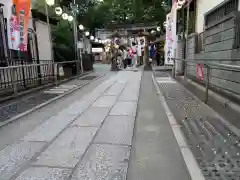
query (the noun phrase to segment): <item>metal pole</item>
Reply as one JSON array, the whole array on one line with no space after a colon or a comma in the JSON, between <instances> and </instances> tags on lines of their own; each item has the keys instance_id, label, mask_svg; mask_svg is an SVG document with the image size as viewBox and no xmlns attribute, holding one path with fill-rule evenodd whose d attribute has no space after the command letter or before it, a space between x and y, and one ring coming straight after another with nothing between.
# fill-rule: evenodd
<instances>
[{"instance_id":1,"label":"metal pole","mask_svg":"<svg viewBox=\"0 0 240 180\"><path fill-rule=\"evenodd\" d=\"M81 73L83 74L84 73L83 64L82 52L80 48L79 54L80 52L80 56L81 68Z\"/></svg>"},{"instance_id":2,"label":"metal pole","mask_svg":"<svg viewBox=\"0 0 240 180\"><path fill-rule=\"evenodd\" d=\"M52 33L49 19L48 6L46 0L45 1L45 9L47 21L48 28L48 32L50 45L51 60L54 62L53 48L52 41Z\"/></svg>"},{"instance_id":3,"label":"metal pole","mask_svg":"<svg viewBox=\"0 0 240 180\"><path fill-rule=\"evenodd\" d=\"M79 50L81 51L79 51L81 66L81 73L84 73L83 64L83 62L82 49L85 55L85 36L83 32L82 44L83 48Z\"/></svg>"},{"instance_id":4,"label":"metal pole","mask_svg":"<svg viewBox=\"0 0 240 180\"><path fill-rule=\"evenodd\" d=\"M205 66L207 70L207 74L206 79L207 77L206 81L205 94L205 102L207 105L208 101L208 94L209 88L210 74L210 67L207 65L205 65Z\"/></svg>"},{"instance_id":5,"label":"metal pole","mask_svg":"<svg viewBox=\"0 0 240 180\"><path fill-rule=\"evenodd\" d=\"M184 80L187 80L187 65L188 51L188 37L189 23L189 10L190 4L188 1L187 14L187 25L185 35L185 48L186 46L185 50L185 54L184 69Z\"/></svg>"},{"instance_id":6,"label":"metal pole","mask_svg":"<svg viewBox=\"0 0 240 180\"><path fill-rule=\"evenodd\" d=\"M74 42L75 60L77 60L77 64L76 62L77 68L77 74L80 74L80 69L79 69L81 65L81 62L78 61L81 61L79 54L78 48L77 43L78 45L78 40L77 25L77 21L76 16L78 9L77 5L75 0L73 0L72 7L73 19L74 17L73 22L73 26Z\"/></svg>"},{"instance_id":7,"label":"metal pole","mask_svg":"<svg viewBox=\"0 0 240 180\"><path fill-rule=\"evenodd\" d=\"M74 48L75 54L74 52L75 56L75 60L79 60L78 55L77 51L78 53L77 46L77 36L76 21L76 17L74 12L73 28L74 42Z\"/></svg>"},{"instance_id":8,"label":"metal pole","mask_svg":"<svg viewBox=\"0 0 240 180\"><path fill-rule=\"evenodd\" d=\"M172 78L175 78L176 72L175 71L176 67L175 69L176 63L176 59L173 59L173 63L172 74Z\"/></svg>"}]
</instances>

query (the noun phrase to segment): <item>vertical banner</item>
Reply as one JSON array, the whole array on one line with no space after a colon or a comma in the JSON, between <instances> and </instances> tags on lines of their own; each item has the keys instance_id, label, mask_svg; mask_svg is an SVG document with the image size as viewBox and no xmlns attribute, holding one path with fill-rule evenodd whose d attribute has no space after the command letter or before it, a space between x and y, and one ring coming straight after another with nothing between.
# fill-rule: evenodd
<instances>
[{"instance_id":1,"label":"vertical banner","mask_svg":"<svg viewBox=\"0 0 240 180\"><path fill-rule=\"evenodd\" d=\"M204 79L203 66L202 64L196 64L196 74L197 78L203 81Z\"/></svg>"},{"instance_id":2,"label":"vertical banner","mask_svg":"<svg viewBox=\"0 0 240 180\"><path fill-rule=\"evenodd\" d=\"M8 20L8 30L9 48L14 50L27 51L28 33L28 26L30 11L30 0L12 0L11 13L10 17Z\"/></svg>"},{"instance_id":3,"label":"vertical banner","mask_svg":"<svg viewBox=\"0 0 240 180\"><path fill-rule=\"evenodd\" d=\"M7 21L8 21L7 25L9 26L7 28L8 32L8 43L9 49L16 50L18 50L19 42L19 27L17 15L16 11L16 7L13 3L9 8L10 13L10 17L8 17Z\"/></svg>"},{"instance_id":4,"label":"vertical banner","mask_svg":"<svg viewBox=\"0 0 240 180\"><path fill-rule=\"evenodd\" d=\"M174 58L176 57L176 46L177 42L176 35L176 30L177 12L177 6L176 8L177 3L175 3L172 8L171 12L166 16L166 36L165 53L165 64L168 65L172 65L174 64L173 59Z\"/></svg>"}]
</instances>

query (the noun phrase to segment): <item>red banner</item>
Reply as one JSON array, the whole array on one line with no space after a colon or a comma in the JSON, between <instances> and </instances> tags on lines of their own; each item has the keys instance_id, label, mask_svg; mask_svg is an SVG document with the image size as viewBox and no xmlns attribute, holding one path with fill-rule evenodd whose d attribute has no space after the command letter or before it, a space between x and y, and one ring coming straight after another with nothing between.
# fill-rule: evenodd
<instances>
[{"instance_id":1,"label":"red banner","mask_svg":"<svg viewBox=\"0 0 240 180\"><path fill-rule=\"evenodd\" d=\"M204 80L203 65L201 64L197 64L196 66L197 78L201 80Z\"/></svg>"},{"instance_id":2,"label":"red banner","mask_svg":"<svg viewBox=\"0 0 240 180\"><path fill-rule=\"evenodd\" d=\"M19 42L18 49L21 51L27 51L28 33L28 25L30 13L30 0L12 0L12 1L16 8L16 13L18 21L19 29Z\"/></svg>"}]
</instances>

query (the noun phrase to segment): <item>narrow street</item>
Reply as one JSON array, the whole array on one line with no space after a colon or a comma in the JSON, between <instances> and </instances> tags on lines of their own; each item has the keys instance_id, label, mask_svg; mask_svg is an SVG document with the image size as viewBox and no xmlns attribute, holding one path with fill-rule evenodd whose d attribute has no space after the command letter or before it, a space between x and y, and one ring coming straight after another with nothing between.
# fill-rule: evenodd
<instances>
[{"instance_id":1,"label":"narrow street","mask_svg":"<svg viewBox=\"0 0 240 180\"><path fill-rule=\"evenodd\" d=\"M240 53L240 0L156 0L152 1L122 0L0 0L0 151L0 180L240 180Z\"/></svg>"},{"instance_id":2,"label":"narrow street","mask_svg":"<svg viewBox=\"0 0 240 180\"><path fill-rule=\"evenodd\" d=\"M185 180L190 180L190 176L182 158L181 153L172 131L166 115L156 92L152 79L152 72L144 72L140 69L137 71L122 71L115 73L105 71L104 65L97 65L96 70L105 74L105 76L76 91L64 97L5 126L0 129L1 144L0 159L0 180L7 180L13 179L20 180L27 180L34 179L48 180L50 179L59 180L110 179L126 179L133 180L158 179L160 176L167 180L175 179L180 177Z\"/></svg>"},{"instance_id":3,"label":"narrow street","mask_svg":"<svg viewBox=\"0 0 240 180\"><path fill-rule=\"evenodd\" d=\"M0 179L4 180L11 179L25 180L30 179L109 179L119 178L125 179L127 171L134 124L139 93L142 71L134 72L130 71L126 72L122 71L115 75L108 74L102 79L96 81L84 90L84 88L69 95L69 97L63 98L64 103L60 100L34 112L31 114L1 128L1 145L0 160L1 166ZM4 133L8 132L9 136Z\"/></svg>"},{"instance_id":4,"label":"narrow street","mask_svg":"<svg viewBox=\"0 0 240 180\"><path fill-rule=\"evenodd\" d=\"M21 117L5 125L0 128L0 180L91 180L111 180L115 179L124 180L155 180L161 178L165 180L201 180L222 177L229 177L235 180L238 176L239 168L239 130L198 99L183 86L169 76L169 71L143 71L142 67L137 69L115 72L109 71L109 65L95 64L95 70L85 77L90 77L94 74L102 74L99 78L82 87L64 95L60 98ZM79 81L74 79L67 84L73 84Z\"/></svg>"}]
</instances>

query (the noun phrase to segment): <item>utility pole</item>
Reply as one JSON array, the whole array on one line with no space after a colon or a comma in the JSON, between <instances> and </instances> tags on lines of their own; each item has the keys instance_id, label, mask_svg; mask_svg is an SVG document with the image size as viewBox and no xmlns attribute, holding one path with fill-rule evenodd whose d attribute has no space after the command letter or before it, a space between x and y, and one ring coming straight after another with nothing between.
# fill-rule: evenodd
<instances>
[{"instance_id":1,"label":"utility pole","mask_svg":"<svg viewBox=\"0 0 240 180\"><path fill-rule=\"evenodd\" d=\"M77 59L76 67L77 65L77 72L79 75L80 71L80 64L79 60L80 61L78 49L78 40L77 25L77 16L76 18L78 11L78 3L77 5L75 0L73 0L73 1L70 5L73 16L73 26L74 42L74 56L76 61Z\"/></svg>"},{"instance_id":2,"label":"utility pole","mask_svg":"<svg viewBox=\"0 0 240 180\"><path fill-rule=\"evenodd\" d=\"M49 39L50 47L51 59L54 63L53 47L52 42L52 32L50 23L49 18L48 5L46 0L45 1L45 11L47 20L48 30Z\"/></svg>"},{"instance_id":3,"label":"utility pole","mask_svg":"<svg viewBox=\"0 0 240 180\"><path fill-rule=\"evenodd\" d=\"M189 12L190 4L188 1L187 12L187 18L186 20L187 22L185 36L185 54L184 69L184 80L187 80L187 65L188 51L188 38L189 24Z\"/></svg>"}]
</instances>

